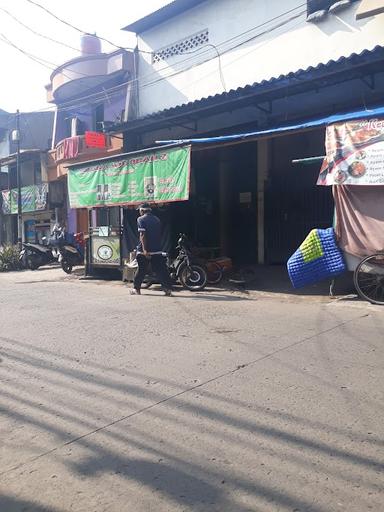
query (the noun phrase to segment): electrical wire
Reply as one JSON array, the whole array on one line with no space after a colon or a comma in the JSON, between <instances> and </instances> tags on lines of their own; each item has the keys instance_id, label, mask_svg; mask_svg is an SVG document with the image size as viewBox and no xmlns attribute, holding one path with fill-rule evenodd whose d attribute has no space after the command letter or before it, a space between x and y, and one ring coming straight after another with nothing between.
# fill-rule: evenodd
<instances>
[{"instance_id":1,"label":"electrical wire","mask_svg":"<svg viewBox=\"0 0 384 512\"><path fill-rule=\"evenodd\" d=\"M19 51L21 53L30 59L51 70L55 70L55 67L51 67L50 64L54 66L55 66L55 64L51 62L36 56L27 52L16 45L5 36L4 34L0 33L0 40Z\"/></svg>"},{"instance_id":2,"label":"electrical wire","mask_svg":"<svg viewBox=\"0 0 384 512\"><path fill-rule=\"evenodd\" d=\"M73 29L82 34L89 35L93 35L85 31L65 20L61 18L51 11L44 6L33 0L24 0L27 2L41 9L54 18L58 21ZM135 48L128 47L124 47L117 45L111 41L101 36L96 36L101 40L119 49L124 50L129 50L133 51ZM139 50L143 53L153 54L150 52Z\"/></svg>"},{"instance_id":3,"label":"electrical wire","mask_svg":"<svg viewBox=\"0 0 384 512\"><path fill-rule=\"evenodd\" d=\"M302 6L297 6L297 7L281 14L267 21L231 38L220 43L216 46L209 43L202 48L211 47L213 47L220 56L217 46L221 46L242 36L243 35L268 24L277 19L291 12ZM58 67L56 64L34 56L18 47L7 38L9 44L28 57L43 65L49 69L54 70ZM154 71L143 77L133 79L108 89L108 88L104 91L113 91L114 89L118 89L123 85L127 85L135 82L144 80L158 74L159 72L167 70L171 66L167 65ZM185 71L185 69L182 70L173 72L173 74L162 77L155 81L143 84L140 88L146 87ZM104 93L98 92L80 98L76 101L82 101L88 98L93 98L95 101L98 97L101 101ZM194 55L198 52L200 52L199 58L210 51L206 49L201 53L202 47L198 49L183 53L188 54L192 54ZM173 67L174 67L194 59L194 57L188 57L177 62ZM65 105L69 105L69 109L72 109L74 104L73 101L71 101L60 105L60 110L64 109ZM272 28L261 34L257 34L245 41L248 42L253 39L274 29ZM40 60L57 67L53 68L41 63ZM56 108L54 106L40 109L42 111ZM89 76L89 75L78 72L75 73L85 76ZM224 53L233 50L230 46ZM241 42L236 47L240 46L246 42ZM67 78L71 78L66 75L63 73ZM300 12L298 16L303 15ZM148 54L153 52L144 52ZM201 65L200 61L197 65ZM223 84L224 88L225 90L225 84ZM285 24L286 22L281 23Z\"/></svg>"},{"instance_id":4,"label":"electrical wire","mask_svg":"<svg viewBox=\"0 0 384 512\"><path fill-rule=\"evenodd\" d=\"M142 81L146 79L159 74L159 73L172 67L168 65L160 69L154 71L143 77L135 78L117 86L114 87L131 84L137 81ZM177 70L170 74L161 77L154 81L140 85L140 89L144 88L186 71L185 68L181 70ZM247 42L273 30L278 27L280 27L298 17L302 16L303 12L301 12L296 15L274 27L270 28L264 32L256 34L247 40ZM172 69L179 64L192 60L195 57L189 57L177 62ZM287 13L284 13L279 16L260 25L260 26L264 26L272 21L285 15ZM200 48L187 53L194 54L202 50ZM232 50L232 46L224 51L221 55ZM89 95L89 97L95 97L95 95L103 96L100 92L93 95ZM80 97L79 101L85 100L88 96ZM65 104L61 104L60 110L65 109ZM228 41L224 41L217 46L224 45ZM73 108L73 102L68 102L72 105L68 108ZM205 54L210 51L205 49L203 53ZM194 65L202 65L201 61ZM297 9L297 8L286 12L289 13ZM111 88L106 90L112 91L115 88ZM240 43L236 47L240 46L244 43ZM253 27L253 30L260 27ZM252 30L249 30L244 33L248 33ZM198 57L202 57L200 53ZM234 37L229 40L235 39ZM200 79L195 82L201 81ZM204 45L205 48L208 45Z\"/></svg>"},{"instance_id":5,"label":"electrical wire","mask_svg":"<svg viewBox=\"0 0 384 512\"><path fill-rule=\"evenodd\" d=\"M56 63L49 61L37 56L30 53L23 49L18 46L3 34L0 32L0 40L19 51L21 53L28 58L40 64L48 69L52 71L56 71L61 66ZM75 70L71 70L71 72L84 77L88 77L92 76L92 75ZM65 74L62 70L62 75L71 80L73 79L73 77Z\"/></svg>"},{"instance_id":6,"label":"electrical wire","mask_svg":"<svg viewBox=\"0 0 384 512\"><path fill-rule=\"evenodd\" d=\"M63 42L50 37L39 32L33 29L24 23L10 12L4 8L0 6L0 11L4 12L6 14L10 17L17 23L32 33L40 37L60 45L80 53L81 50L77 48L71 46L66 43Z\"/></svg>"},{"instance_id":7,"label":"electrical wire","mask_svg":"<svg viewBox=\"0 0 384 512\"><path fill-rule=\"evenodd\" d=\"M292 21L302 16L306 11L303 11L294 15L287 20L285 20L275 26L255 35L242 42L230 47L222 52L221 56L253 40L281 27L286 25ZM169 78L186 71L184 69L180 71L175 71L175 72L165 76L166 77L161 77L156 80L152 82L144 83L141 88L147 87L156 84L164 79ZM197 62L193 67L197 66L202 64L202 62ZM200 77L195 83L201 81ZM237 61L239 59L235 59L233 62ZM251 50L254 51L258 48ZM143 78L140 79L143 80Z\"/></svg>"},{"instance_id":8,"label":"electrical wire","mask_svg":"<svg viewBox=\"0 0 384 512\"><path fill-rule=\"evenodd\" d=\"M234 46L232 46L225 50L220 55L218 48L236 39L257 29L267 25L280 18L295 11L299 8L306 6L306 4L300 4L300 5L262 23L229 39L223 41L215 45L208 43L201 47L191 51L183 52L183 54L194 55L199 52L199 58L205 55L211 51L206 47L213 47L218 55L218 57L248 42L254 39L272 31L282 26L303 15L307 11L302 11L293 16L289 19L276 26L272 27L265 31L254 35L250 38ZM163 71L165 71L169 68L173 69L177 66L186 62L192 61L195 57L194 56L181 59L171 66L167 65L154 71L143 77L137 78L138 81L142 81L154 75L157 75ZM167 78L174 76L179 73L186 71L185 67L182 71L176 71L173 73L164 77L160 77L157 81L148 84L144 84L139 87L142 88ZM200 65L204 62L199 61L196 65Z\"/></svg>"},{"instance_id":9,"label":"electrical wire","mask_svg":"<svg viewBox=\"0 0 384 512\"><path fill-rule=\"evenodd\" d=\"M31 60L52 71L55 71L59 66L55 63L46 60L36 56L24 50L16 45L5 36L4 34L0 33L0 40L12 47ZM79 71L73 71L71 72L85 77L89 77L89 74L85 74ZM62 72L63 76L71 80L74 78Z\"/></svg>"},{"instance_id":10,"label":"electrical wire","mask_svg":"<svg viewBox=\"0 0 384 512\"><path fill-rule=\"evenodd\" d=\"M207 43L207 47L208 45L210 46L215 49L215 50L217 54L219 70L219 74L222 86L224 90L224 92L227 92L224 76L222 68L221 55L218 49L215 45L211 43Z\"/></svg>"},{"instance_id":11,"label":"electrical wire","mask_svg":"<svg viewBox=\"0 0 384 512\"><path fill-rule=\"evenodd\" d=\"M249 33L257 29L261 28L282 17L292 13L300 8L306 7L307 3L304 3L299 5L272 18L243 32L232 37L217 44L217 47L220 47ZM199 50L189 50L182 53L185 54L190 54L194 53ZM304 13L300 10L299 16Z\"/></svg>"},{"instance_id":12,"label":"electrical wire","mask_svg":"<svg viewBox=\"0 0 384 512\"><path fill-rule=\"evenodd\" d=\"M20 121L23 121L24 123L25 128L29 131L30 136L35 148L36 148L37 150L38 146L36 143L36 141L34 135L28 120L28 117L21 114L20 117ZM22 129L21 131L23 131Z\"/></svg>"},{"instance_id":13,"label":"electrical wire","mask_svg":"<svg viewBox=\"0 0 384 512\"><path fill-rule=\"evenodd\" d=\"M212 45L216 50L218 52L217 48L223 46L232 41L258 28L260 28L286 15L291 13L296 10L300 7L306 6L306 4L302 4L296 7L277 16L240 34L229 39L221 42L216 45ZM250 38L246 40L242 41L235 46L232 46L225 50L220 54L221 56L238 47L249 42L254 39L272 31L278 28L303 15L307 11L301 11L287 20L285 20L280 24L262 32L254 35ZM199 49L183 52L185 54L194 54L200 51L202 48L197 48ZM178 61L172 68L176 66L189 60L189 58L182 60ZM171 66L167 66L156 71L160 72ZM203 51L205 52L200 53L199 56L200 57L208 51ZM209 46L209 43L203 46ZM201 61L197 64L200 65ZM141 81L143 78L141 76Z\"/></svg>"},{"instance_id":14,"label":"electrical wire","mask_svg":"<svg viewBox=\"0 0 384 512\"><path fill-rule=\"evenodd\" d=\"M259 45L248 52L244 55L239 56L228 64L225 66L227 67L237 62L251 53L252 53L258 50L263 46L269 43L271 41L267 41L260 45ZM213 71L201 77L200 77L196 80L194 82L190 82L188 83L188 87L190 87L194 85L202 80L204 80L209 76L210 76L216 72L214 71ZM297 23L299 24L296 24L295 28L300 26L301 22ZM148 86L152 85L153 84L148 84Z\"/></svg>"},{"instance_id":15,"label":"electrical wire","mask_svg":"<svg viewBox=\"0 0 384 512\"><path fill-rule=\"evenodd\" d=\"M78 98L74 101L67 102L62 104L58 107L60 111L68 109L71 110L77 106L78 107L89 104L84 100L91 99L95 101L98 97L101 100L106 91L112 93L123 86L133 83L137 81L142 81L155 75L158 75L161 71L165 71L172 66L167 65L148 74L143 77L135 78L113 87L107 88L102 92L95 93ZM218 52L217 46L218 47L222 46L256 29L271 23L271 22L296 10L307 4L304 4L281 14L263 23L220 43L215 46L210 44L210 47L215 47L217 54ZM300 12L295 16L261 33L256 34L246 40L239 43L234 47L230 47L224 51L221 55L230 51L267 33L288 23L298 17L302 16L303 12ZM192 60L195 58L196 53L200 51L199 57L211 51L206 49L201 52L201 48L185 53L194 54L194 56L183 59L174 64L172 68L179 65ZM185 67L184 69L176 71L172 74L161 77L155 81L146 83L140 86L141 89L186 71ZM57 108L55 106L35 110L38 111L45 111ZM201 61L194 65L202 65ZM153 53L151 52L143 52L146 53Z\"/></svg>"}]
</instances>

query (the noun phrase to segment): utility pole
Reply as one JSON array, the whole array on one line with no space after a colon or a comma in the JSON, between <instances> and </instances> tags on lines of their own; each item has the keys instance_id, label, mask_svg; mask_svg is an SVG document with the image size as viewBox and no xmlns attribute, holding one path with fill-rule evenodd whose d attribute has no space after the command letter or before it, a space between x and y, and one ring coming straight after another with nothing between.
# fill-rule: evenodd
<instances>
[{"instance_id":1,"label":"utility pole","mask_svg":"<svg viewBox=\"0 0 384 512\"><path fill-rule=\"evenodd\" d=\"M17 188L17 216L18 236L17 240L20 251L22 248L22 208L21 185L20 158L20 114L18 109L16 112L16 129L12 133L12 141L17 143L16 162Z\"/></svg>"}]
</instances>

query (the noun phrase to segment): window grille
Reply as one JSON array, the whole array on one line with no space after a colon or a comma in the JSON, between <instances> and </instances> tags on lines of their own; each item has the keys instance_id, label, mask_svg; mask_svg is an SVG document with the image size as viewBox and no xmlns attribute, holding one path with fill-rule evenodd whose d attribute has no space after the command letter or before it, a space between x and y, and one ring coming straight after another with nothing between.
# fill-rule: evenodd
<instances>
[{"instance_id":1,"label":"window grille","mask_svg":"<svg viewBox=\"0 0 384 512\"><path fill-rule=\"evenodd\" d=\"M171 45L158 50L153 54L153 63L158 63L169 58L177 55L181 55L190 51L209 42L209 35L208 28L202 31L197 33Z\"/></svg>"}]
</instances>

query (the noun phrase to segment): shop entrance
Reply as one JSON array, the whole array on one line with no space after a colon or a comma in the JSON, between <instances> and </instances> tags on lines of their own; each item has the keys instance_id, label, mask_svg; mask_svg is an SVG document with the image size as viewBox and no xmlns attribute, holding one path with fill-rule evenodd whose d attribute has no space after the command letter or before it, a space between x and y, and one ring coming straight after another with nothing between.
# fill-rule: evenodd
<instances>
[{"instance_id":1,"label":"shop entrance","mask_svg":"<svg viewBox=\"0 0 384 512\"><path fill-rule=\"evenodd\" d=\"M190 197L188 201L171 203L154 209L154 213L162 220L164 249L168 253L175 248L179 233L184 233L210 257L228 256L237 264L249 264L257 262L257 142L250 142L231 146L193 151L190 190ZM124 238L128 251L132 250L137 242L137 229L136 225L137 213L134 209L128 208L124 210Z\"/></svg>"},{"instance_id":2,"label":"shop entrance","mask_svg":"<svg viewBox=\"0 0 384 512\"><path fill-rule=\"evenodd\" d=\"M292 165L292 159L305 158L324 154L324 129L275 138L271 140L271 164L265 192L265 246L266 262L270 264L284 264L306 237L310 230L314 228L326 228L332 226L334 205L330 187L322 187L316 185L320 167L318 163L307 165Z\"/></svg>"},{"instance_id":3,"label":"shop entrance","mask_svg":"<svg viewBox=\"0 0 384 512\"><path fill-rule=\"evenodd\" d=\"M222 255L230 257L237 264L245 264L256 263L257 259L257 142L252 142L231 146L193 151L192 159L191 196L188 202L172 205L172 229L173 233L185 232L196 242L205 249L212 257Z\"/></svg>"},{"instance_id":4,"label":"shop entrance","mask_svg":"<svg viewBox=\"0 0 384 512\"><path fill-rule=\"evenodd\" d=\"M222 163L221 176L221 218L222 244L229 256L238 264L252 264L257 262L257 142L248 142L222 149L220 157Z\"/></svg>"}]
</instances>

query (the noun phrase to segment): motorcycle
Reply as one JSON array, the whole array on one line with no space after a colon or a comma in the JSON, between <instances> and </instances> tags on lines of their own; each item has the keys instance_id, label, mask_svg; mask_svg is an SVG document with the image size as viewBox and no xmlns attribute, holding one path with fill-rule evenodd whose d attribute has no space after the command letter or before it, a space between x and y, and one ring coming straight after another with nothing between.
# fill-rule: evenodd
<instances>
[{"instance_id":1,"label":"motorcycle","mask_svg":"<svg viewBox=\"0 0 384 512\"><path fill-rule=\"evenodd\" d=\"M49 239L43 236L42 240L43 244L26 242L22 243L23 248L20 253L19 260L22 266L27 269L35 270L42 266L58 261L59 253L59 247L65 240L65 228L58 223L54 226Z\"/></svg>"},{"instance_id":2,"label":"motorcycle","mask_svg":"<svg viewBox=\"0 0 384 512\"><path fill-rule=\"evenodd\" d=\"M23 248L20 253L19 260L22 266L27 269L34 270L38 269L41 266L49 264L57 261L57 256L53 250L52 245L44 245L36 243L30 243L26 242L22 244Z\"/></svg>"},{"instance_id":3,"label":"motorcycle","mask_svg":"<svg viewBox=\"0 0 384 512\"><path fill-rule=\"evenodd\" d=\"M171 278L174 284L180 283L185 288L192 291L200 291L206 286L207 280L207 275L206 270L195 261L191 254L188 244L187 237L183 234L180 233L176 249L179 251L176 257L173 261L167 260L167 267ZM142 285L143 288L148 288L157 281L153 274L148 274L145 279ZM166 253L162 254L166 257Z\"/></svg>"},{"instance_id":4,"label":"motorcycle","mask_svg":"<svg viewBox=\"0 0 384 512\"><path fill-rule=\"evenodd\" d=\"M83 233L77 233L74 235L74 239L73 243L68 242L64 241L59 247L59 255L58 260L64 272L68 274L71 274L74 266L81 265L84 263L84 248L85 242Z\"/></svg>"}]
</instances>

